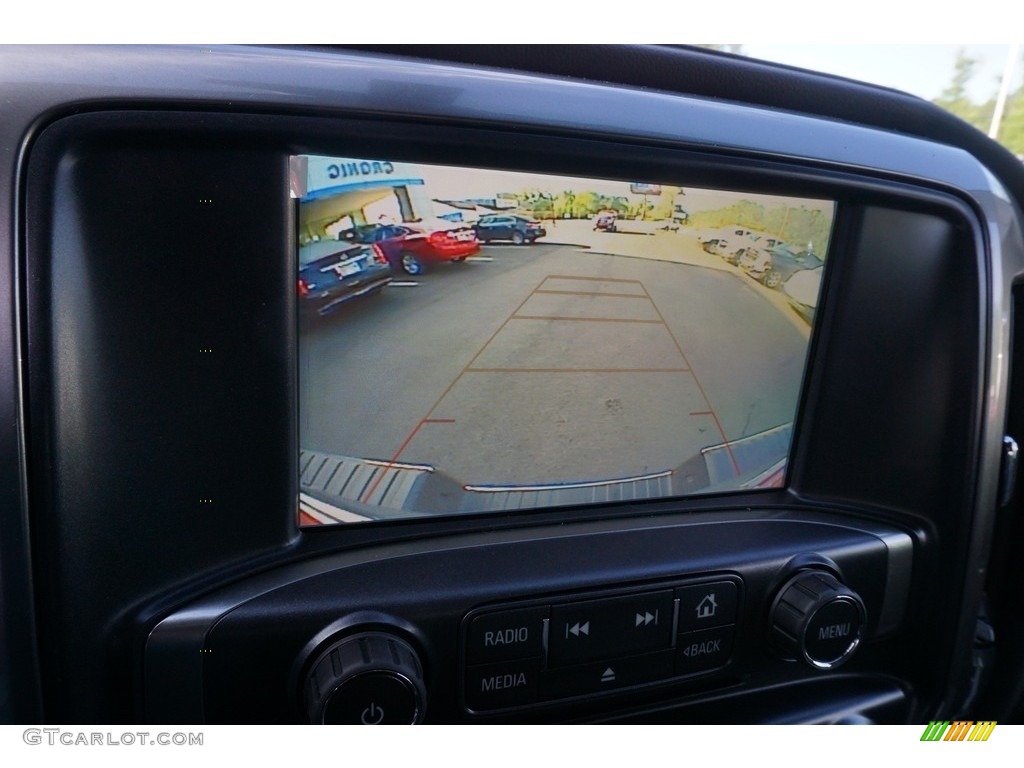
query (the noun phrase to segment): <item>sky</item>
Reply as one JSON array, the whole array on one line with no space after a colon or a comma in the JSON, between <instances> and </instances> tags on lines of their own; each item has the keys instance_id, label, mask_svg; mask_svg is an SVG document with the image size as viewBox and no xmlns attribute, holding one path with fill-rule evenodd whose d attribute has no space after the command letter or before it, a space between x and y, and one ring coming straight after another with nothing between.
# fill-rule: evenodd
<instances>
[{"instance_id":1,"label":"sky","mask_svg":"<svg viewBox=\"0 0 1024 768\"><path fill-rule=\"evenodd\" d=\"M176 0L172 7L158 9L137 0L49 0L45 4L15 0L5 4L0 43L44 42L225 44L230 43L682 43L762 43L797 48L812 43L825 47L837 44L922 43L956 44L1007 43L1024 38L1024 3L1008 0L971 0L928 5L880 0L858 0L856 4L838 5L812 0L731 0L727 3L683 3L678 0L645 0L640 4L619 4L606 14L570 2L500 8L522 24L484 24L491 6L478 0L446 0L442 3L400 0L386 6L363 3L339 4L338 0L304 0L300 4L258 3L239 4L236 0Z\"/></svg>"}]
</instances>

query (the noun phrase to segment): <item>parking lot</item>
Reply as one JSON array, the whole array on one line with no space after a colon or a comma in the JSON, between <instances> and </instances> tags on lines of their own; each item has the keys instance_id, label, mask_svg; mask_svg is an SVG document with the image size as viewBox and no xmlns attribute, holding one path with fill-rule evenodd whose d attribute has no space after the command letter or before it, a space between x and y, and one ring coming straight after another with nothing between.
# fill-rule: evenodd
<instances>
[{"instance_id":1,"label":"parking lot","mask_svg":"<svg viewBox=\"0 0 1024 768\"><path fill-rule=\"evenodd\" d=\"M792 313L781 295L762 287L699 248L685 233L646 231L595 233L583 222L559 222L534 246L487 245L467 263L441 264L416 279L399 277L378 296L352 302L302 331L299 348L300 442L303 449L385 462L429 465L464 484L481 486L566 483L630 477L672 469L707 447L732 441L793 421L809 335L806 324Z\"/></svg>"}]
</instances>

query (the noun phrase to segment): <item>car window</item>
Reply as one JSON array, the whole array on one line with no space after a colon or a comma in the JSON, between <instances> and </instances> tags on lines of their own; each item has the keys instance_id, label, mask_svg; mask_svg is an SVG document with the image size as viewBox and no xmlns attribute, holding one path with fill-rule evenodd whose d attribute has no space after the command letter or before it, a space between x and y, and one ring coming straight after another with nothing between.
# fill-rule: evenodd
<instances>
[{"instance_id":1,"label":"car window","mask_svg":"<svg viewBox=\"0 0 1024 768\"><path fill-rule=\"evenodd\" d=\"M1002 144L1019 158L1024 161L1024 48L1019 44L966 44L947 41L965 38L960 34L951 34L941 43L858 44L836 45L821 43L758 43L710 46L727 52L841 76L898 89L927 100L955 115Z\"/></svg>"}]
</instances>

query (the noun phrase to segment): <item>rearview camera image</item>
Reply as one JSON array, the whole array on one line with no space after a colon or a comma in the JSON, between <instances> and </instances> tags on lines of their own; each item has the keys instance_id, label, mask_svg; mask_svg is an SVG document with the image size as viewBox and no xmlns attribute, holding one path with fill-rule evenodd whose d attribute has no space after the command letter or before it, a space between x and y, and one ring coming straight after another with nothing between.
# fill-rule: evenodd
<instances>
[{"instance_id":1,"label":"rearview camera image","mask_svg":"<svg viewBox=\"0 0 1024 768\"><path fill-rule=\"evenodd\" d=\"M622 502L780 487L783 483L835 206L829 201L687 187L684 180L603 180L405 163L391 160L301 156L292 158L292 195L298 200L297 238L300 524L314 525Z\"/></svg>"}]
</instances>

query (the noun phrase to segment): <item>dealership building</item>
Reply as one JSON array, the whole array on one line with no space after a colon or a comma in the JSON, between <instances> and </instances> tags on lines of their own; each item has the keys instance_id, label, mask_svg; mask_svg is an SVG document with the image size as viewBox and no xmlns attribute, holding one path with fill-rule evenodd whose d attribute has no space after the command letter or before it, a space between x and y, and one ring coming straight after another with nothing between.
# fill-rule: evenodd
<instances>
[{"instance_id":1,"label":"dealership building","mask_svg":"<svg viewBox=\"0 0 1024 768\"><path fill-rule=\"evenodd\" d=\"M435 205L426 192L423 180L414 164L389 161L311 156L292 157L291 178L292 196L300 200L299 242L338 237L336 233L359 226L384 222L412 222L435 219Z\"/></svg>"}]
</instances>

